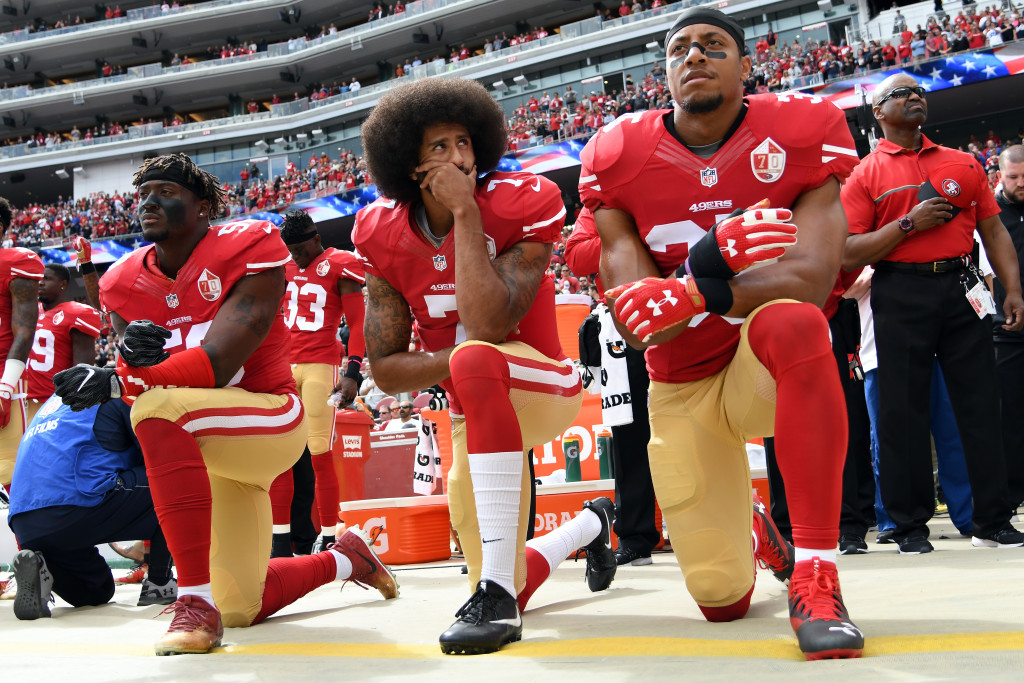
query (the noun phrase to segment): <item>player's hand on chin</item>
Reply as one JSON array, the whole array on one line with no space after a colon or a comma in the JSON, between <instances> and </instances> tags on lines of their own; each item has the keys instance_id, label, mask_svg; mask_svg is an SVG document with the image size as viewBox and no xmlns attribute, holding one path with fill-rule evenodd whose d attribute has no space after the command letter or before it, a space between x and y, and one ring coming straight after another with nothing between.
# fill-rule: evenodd
<instances>
[{"instance_id":1,"label":"player's hand on chin","mask_svg":"<svg viewBox=\"0 0 1024 683\"><path fill-rule=\"evenodd\" d=\"M476 184L477 170L474 165L468 173L449 162L440 163L429 162L415 169L417 173L425 173L419 185L423 189L427 189L438 202L454 212L458 209L476 205L474 194Z\"/></svg>"}]
</instances>

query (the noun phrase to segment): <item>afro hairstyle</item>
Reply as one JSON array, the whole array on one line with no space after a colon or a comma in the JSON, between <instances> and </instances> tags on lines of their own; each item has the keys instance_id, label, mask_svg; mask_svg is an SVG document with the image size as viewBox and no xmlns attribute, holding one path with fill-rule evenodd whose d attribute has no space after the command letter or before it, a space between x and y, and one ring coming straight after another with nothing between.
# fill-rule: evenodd
<instances>
[{"instance_id":1,"label":"afro hairstyle","mask_svg":"<svg viewBox=\"0 0 1024 683\"><path fill-rule=\"evenodd\" d=\"M482 174L495 170L507 146L506 116L502 108L480 83L472 80L435 77L421 80L398 88L381 98L362 128L362 143L369 173L382 195L401 203L412 203L420 200L420 187L411 175L419 164L424 128L441 123L455 123L463 125L469 131L478 172Z\"/></svg>"},{"instance_id":2,"label":"afro hairstyle","mask_svg":"<svg viewBox=\"0 0 1024 683\"><path fill-rule=\"evenodd\" d=\"M292 238L304 236L311 240L316 234L318 234L312 217L306 212L298 210L291 210L285 213L284 220L280 228L282 239L287 245Z\"/></svg>"}]
</instances>

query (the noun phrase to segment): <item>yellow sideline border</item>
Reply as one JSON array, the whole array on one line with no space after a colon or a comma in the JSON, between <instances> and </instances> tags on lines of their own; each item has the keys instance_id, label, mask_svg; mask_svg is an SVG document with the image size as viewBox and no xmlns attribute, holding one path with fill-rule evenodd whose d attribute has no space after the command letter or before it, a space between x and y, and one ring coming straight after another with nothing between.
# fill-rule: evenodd
<instances>
[{"instance_id":1,"label":"yellow sideline border","mask_svg":"<svg viewBox=\"0 0 1024 683\"><path fill-rule=\"evenodd\" d=\"M543 659L576 658L653 657L804 660L794 638L752 640L727 640L672 638L620 637L515 643L490 656ZM379 643L265 643L218 647L210 655L333 657L365 659L438 659L450 657L441 653L438 645ZM1006 651L1024 652L1024 631L936 634L924 635L868 637L864 657L939 652ZM8 641L0 642L0 655L53 654L83 656L91 655L154 656L151 645L117 645L105 643L21 643Z\"/></svg>"}]
</instances>

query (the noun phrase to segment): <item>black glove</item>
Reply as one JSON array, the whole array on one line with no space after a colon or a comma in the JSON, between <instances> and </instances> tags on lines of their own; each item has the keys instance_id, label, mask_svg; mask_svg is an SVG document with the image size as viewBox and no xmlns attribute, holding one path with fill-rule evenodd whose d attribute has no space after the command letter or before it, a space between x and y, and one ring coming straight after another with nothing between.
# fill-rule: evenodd
<instances>
[{"instance_id":1,"label":"black glove","mask_svg":"<svg viewBox=\"0 0 1024 683\"><path fill-rule=\"evenodd\" d=\"M118 376L114 368L101 368L84 364L79 364L73 367L55 374L53 379L56 393L73 411L81 411L109 400L119 398L122 394Z\"/></svg>"},{"instance_id":2,"label":"black glove","mask_svg":"<svg viewBox=\"0 0 1024 683\"><path fill-rule=\"evenodd\" d=\"M119 353L124 362L133 367L148 367L153 366L169 358L169 353L164 350L164 342L172 336L170 331L148 320L137 320L128 324L118 346Z\"/></svg>"}]
</instances>

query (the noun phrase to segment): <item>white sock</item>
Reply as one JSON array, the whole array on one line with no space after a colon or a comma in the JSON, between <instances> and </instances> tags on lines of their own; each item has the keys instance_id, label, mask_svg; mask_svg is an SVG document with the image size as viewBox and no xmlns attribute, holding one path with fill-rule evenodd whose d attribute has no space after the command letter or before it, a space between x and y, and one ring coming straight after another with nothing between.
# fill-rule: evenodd
<instances>
[{"instance_id":1,"label":"white sock","mask_svg":"<svg viewBox=\"0 0 1024 683\"><path fill-rule=\"evenodd\" d=\"M179 585L178 590L178 600L188 595L191 595L199 597L203 599L210 605L214 605L214 600L212 594L211 583L206 583L201 585L188 587Z\"/></svg>"},{"instance_id":2,"label":"white sock","mask_svg":"<svg viewBox=\"0 0 1024 683\"><path fill-rule=\"evenodd\" d=\"M552 571L573 552L594 540L601 531L601 521L598 515L589 509L584 509L579 515L545 535L529 540L526 545L538 552L546 559Z\"/></svg>"},{"instance_id":3,"label":"white sock","mask_svg":"<svg viewBox=\"0 0 1024 683\"><path fill-rule=\"evenodd\" d=\"M517 553L517 537L524 456L521 451L491 453L469 454L468 458L482 545L482 557L481 580L493 581L502 587L512 596L516 595L514 577Z\"/></svg>"},{"instance_id":4,"label":"white sock","mask_svg":"<svg viewBox=\"0 0 1024 683\"><path fill-rule=\"evenodd\" d=\"M337 532L337 525L332 526L323 526L321 530L321 535L326 536L335 537Z\"/></svg>"},{"instance_id":5,"label":"white sock","mask_svg":"<svg viewBox=\"0 0 1024 683\"><path fill-rule=\"evenodd\" d=\"M800 562L810 560L817 557L824 561L830 562L835 564L837 557L837 549L826 550L818 549L808 549L795 547L795 562Z\"/></svg>"},{"instance_id":6,"label":"white sock","mask_svg":"<svg viewBox=\"0 0 1024 683\"><path fill-rule=\"evenodd\" d=\"M756 557L759 547L759 538L755 529L751 531L753 552Z\"/></svg>"},{"instance_id":7,"label":"white sock","mask_svg":"<svg viewBox=\"0 0 1024 683\"><path fill-rule=\"evenodd\" d=\"M272 527L272 532L274 535L281 534L290 534L290 524L273 524Z\"/></svg>"},{"instance_id":8,"label":"white sock","mask_svg":"<svg viewBox=\"0 0 1024 683\"><path fill-rule=\"evenodd\" d=\"M352 575L353 567L351 562L348 557L332 548L327 552L331 552L337 564L337 572L335 580L342 580L347 579Z\"/></svg>"}]
</instances>

